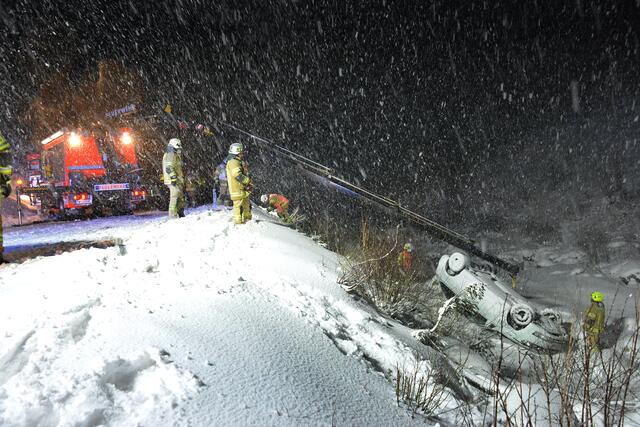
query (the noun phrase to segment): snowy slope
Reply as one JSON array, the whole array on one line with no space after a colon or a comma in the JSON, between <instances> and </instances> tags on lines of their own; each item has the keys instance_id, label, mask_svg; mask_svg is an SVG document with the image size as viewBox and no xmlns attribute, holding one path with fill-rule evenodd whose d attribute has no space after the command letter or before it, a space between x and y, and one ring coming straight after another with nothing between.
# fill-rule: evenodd
<instances>
[{"instance_id":1,"label":"snowy slope","mask_svg":"<svg viewBox=\"0 0 640 427\"><path fill-rule=\"evenodd\" d=\"M230 211L211 211L203 208L191 211L186 218L170 221L161 213L85 221L40 224L8 229L5 238L8 252L65 241L122 239L123 244L105 249L91 248L0 267L0 425L385 425L424 425L425 421L396 403L394 383L396 369L441 375L462 361L464 377L491 389L491 367L462 341L449 337L441 341L441 353L416 341L409 329L373 310L370 306L346 294L336 283L341 268L337 255L294 230L272 222L273 218L256 210L256 220L238 228L232 224ZM635 329L631 303L636 299L639 264L630 247L595 270L587 266L584 255L569 245L526 247L502 247L505 253L528 260L517 290L537 302L558 307L568 318L580 314L592 289L606 291L609 322L616 321L620 330L608 339L625 345ZM449 390L444 392L439 421L447 425L490 423L491 408L477 402L465 407ZM549 413L545 394L536 383L519 382L517 388L507 389L509 412L522 413L519 394L531 395L531 403L537 405L538 426L551 425L545 414L559 413L557 392L553 394ZM505 348L504 362L531 376L535 369L523 365L518 349ZM462 384L451 384L457 396L478 393ZM627 411L627 420L632 426L640 417L635 409ZM629 278L629 285L619 284L622 277ZM611 243L622 252L623 243Z\"/></svg>"},{"instance_id":2,"label":"snowy slope","mask_svg":"<svg viewBox=\"0 0 640 427\"><path fill-rule=\"evenodd\" d=\"M156 218L124 227L85 229L84 238L123 237L125 248L86 249L0 268L0 425L424 425L424 420L411 418L406 410L397 406L392 381L397 366L415 366L427 349L412 338L409 330L350 298L336 283L339 266L336 256L296 231L265 221L234 227L229 212L200 210L174 222ZM452 397L444 407L456 405Z\"/></svg>"}]
</instances>

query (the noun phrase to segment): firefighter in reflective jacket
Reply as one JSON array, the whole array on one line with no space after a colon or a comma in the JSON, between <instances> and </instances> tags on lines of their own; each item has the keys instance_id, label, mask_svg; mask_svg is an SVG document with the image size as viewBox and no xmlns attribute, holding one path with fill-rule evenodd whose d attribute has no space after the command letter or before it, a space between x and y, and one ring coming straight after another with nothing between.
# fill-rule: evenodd
<instances>
[{"instance_id":1,"label":"firefighter in reflective jacket","mask_svg":"<svg viewBox=\"0 0 640 427\"><path fill-rule=\"evenodd\" d=\"M284 196L280 194L263 194L261 197L262 204L266 206L269 212L275 210L279 218L286 222L289 221L289 212L288 214L289 203L288 199Z\"/></svg>"},{"instance_id":2,"label":"firefighter in reflective jacket","mask_svg":"<svg viewBox=\"0 0 640 427\"><path fill-rule=\"evenodd\" d=\"M173 218L184 217L185 197L185 183L182 166L182 148L181 141L176 138L171 138L167 146L163 157L162 166L164 183L168 186L170 193L170 199L168 213L168 217Z\"/></svg>"},{"instance_id":3,"label":"firefighter in reflective jacket","mask_svg":"<svg viewBox=\"0 0 640 427\"><path fill-rule=\"evenodd\" d=\"M8 197L11 192L11 183L12 165L11 150L10 146L1 133L0 134L0 206L4 198ZM0 263L4 262L3 253L3 240L2 219L0 214Z\"/></svg>"},{"instance_id":4,"label":"firefighter in reflective jacket","mask_svg":"<svg viewBox=\"0 0 640 427\"><path fill-rule=\"evenodd\" d=\"M230 147L226 167L226 172L229 194L233 204L233 220L235 224L242 224L252 219L251 209L249 197L253 188L252 182L248 175L247 166L242 158L244 154L244 146L240 143L233 143Z\"/></svg>"},{"instance_id":5,"label":"firefighter in reflective jacket","mask_svg":"<svg viewBox=\"0 0 640 427\"><path fill-rule=\"evenodd\" d=\"M400 269L401 273L405 274L409 274L411 272L412 266L413 255L412 254L414 248L411 243L406 243L403 248L402 252L398 255L397 262L398 266Z\"/></svg>"},{"instance_id":6,"label":"firefighter in reflective jacket","mask_svg":"<svg viewBox=\"0 0 640 427\"><path fill-rule=\"evenodd\" d=\"M604 332L605 316L605 308L603 303L604 295L600 292L596 291L591 294L591 306L585 311L583 321L584 329L586 336L587 345L591 348L591 351L599 351L599 347L600 335Z\"/></svg>"}]
</instances>

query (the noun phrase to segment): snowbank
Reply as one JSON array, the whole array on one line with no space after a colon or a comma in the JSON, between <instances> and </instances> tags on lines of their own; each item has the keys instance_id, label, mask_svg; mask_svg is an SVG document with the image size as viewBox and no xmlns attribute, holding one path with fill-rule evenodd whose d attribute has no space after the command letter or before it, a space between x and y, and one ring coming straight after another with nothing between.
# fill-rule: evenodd
<instances>
[{"instance_id":1,"label":"snowbank","mask_svg":"<svg viewBox=\"0 0 640 427\"><path fill-rule=\"evenodd\" d=\"M125 245L106 249L86 249L0 268L0 424L5 425L188 425L408 425L425 423L397 405L391 379L397 366L417 366L416 356L428 350L412 338L409 330L351 299L336 283L339 266L336 256L296 231L270 222L269 216L256 214L262 221L235 227L228 211L201 211L175 221L154 217L148 222L111 228L85 228L84 238L122 237ZM49 234L50 240L74 234L64 230L78 228L72 222ZM445 407L456 404L451 397Z\"/></svg>"}]
</instances>

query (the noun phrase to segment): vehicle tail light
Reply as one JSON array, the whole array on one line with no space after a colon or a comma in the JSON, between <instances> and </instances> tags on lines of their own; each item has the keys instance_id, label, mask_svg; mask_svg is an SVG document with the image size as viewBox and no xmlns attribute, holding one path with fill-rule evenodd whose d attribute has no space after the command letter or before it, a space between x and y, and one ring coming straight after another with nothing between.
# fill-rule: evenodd
<instances>
[{"instance_id":1,"label":"vehicle tail light","mask_svg":"<svg viewBox=\"0 0 640 427\"><path fill-rule=\"evenodd\" d=\"M74 194L73 199L76 201L82 200L86 200L88 199L88 195L89 194L85 193Z\"/></svg>"}]
</instances>

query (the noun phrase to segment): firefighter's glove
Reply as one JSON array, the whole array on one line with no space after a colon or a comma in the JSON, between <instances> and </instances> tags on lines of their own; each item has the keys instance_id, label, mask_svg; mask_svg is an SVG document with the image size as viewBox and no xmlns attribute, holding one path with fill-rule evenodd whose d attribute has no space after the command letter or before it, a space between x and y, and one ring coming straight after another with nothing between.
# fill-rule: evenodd
<instances>
[{"instance_id":1,"label":"firefighter's glove","mask_svg":"<svg viewBox=\"0 0 640 427\"><path fill-rule=\"evenodd\" d=\"M245 191L250 192L252 192L254 187L253 183L250 179L247 184L245 186Z\"/></svg>"},{"instance_id":2,"label":"firefighter's glove","mask_svg":"<svg viewBox=\"0 0 640 427\"><path fill-rule=\"evenodd\" d=\"M0 187L0 196L1 194L3 198L7 198L11 193L12 188L11 187L10 183L6 182L8 183L3 183Z\"/></svg>"}]
</instances>

